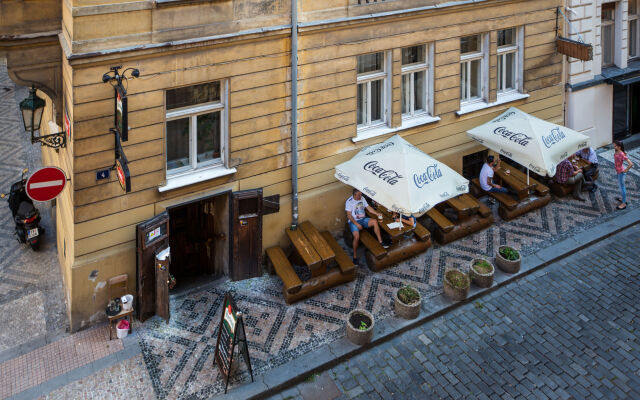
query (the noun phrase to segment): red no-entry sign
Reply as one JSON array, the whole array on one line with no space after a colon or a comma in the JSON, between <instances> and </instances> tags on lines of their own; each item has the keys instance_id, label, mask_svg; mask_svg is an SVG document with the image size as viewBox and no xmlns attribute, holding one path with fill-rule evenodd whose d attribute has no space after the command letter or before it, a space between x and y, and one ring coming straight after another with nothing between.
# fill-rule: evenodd
<instances>
[{"instance_id":1,"label":"red no-entry sign","mask_svg":"<svg viewBox=\"0 0 640 400\"><path fill-rule=\"evenodd\" d=\"M66 182L66 176L63 171L56 167L44 167L34 172L27 180L26 185L26 193L32 200L42 202L51 200L57 197L61 193L65 186Z\"/></svg>"}]
</instances>

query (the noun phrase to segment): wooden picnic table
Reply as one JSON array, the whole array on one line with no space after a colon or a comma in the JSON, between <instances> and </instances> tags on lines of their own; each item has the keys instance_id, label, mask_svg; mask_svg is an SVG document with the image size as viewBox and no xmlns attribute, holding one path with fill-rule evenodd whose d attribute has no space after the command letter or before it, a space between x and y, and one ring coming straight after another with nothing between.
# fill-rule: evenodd
<instances>
[{"instance_id":1,"label":"wooden picnic table","mask_svg":"<svg viewBox=\"0 0 640 400\"><path fill-rule=\"evenodd\" d=\"M297 230L285 229L287 235L291 241L298 254L310 271L313 278L326 273L326 266L335 259L335 252L313 225L309 221L304 221Z\"/></svg>"},{"instance_id":2,"label":"wooden picnic table","mask_svg":"<svg viewBox=\"0 0 640 400\"><path fill-rule=\"evenodd\" d=\"M375 210L383 214L383 219L379 220L376 215L371 213L367 209L367 214L369 217L377 220L382 230L384 230L392 239L394 243L400 238L407 233L413 231L413 227L403 223L402 228L398 229L398 228L393 229L388 227L388 224L396 222L397 221L392 218L392 214L383 207L379 207Z\"/></svg>"},{"instance_id":3,"label":"wooden picnic table","mask_svg":"<svg viewBox=\"0 0 640 400\"><path fill-rule=\"evenodd\" d=\"M463 221L467 219L471 216L478 212L480 205L478 201L467 193L457 196L446 201L446 204L450 207L457 213L459 221Z\"/></svg>"},{"instance_id":4,"label":"wooden picnic table","mask_svg":"<svg viewBox=\"0 0 640 400\"><path fill-rule=\"evenodd\" d=\"M289 304L320 292L336 285L355 280L356 270L352 258L346 253L329 232L320 232L308 221L304 221L295 229L285 228L286 235L293 245L292 261L281 247L276 245L265 250L269 265L280 278L283 284L283 293L285 301ZM303 282L291 263L307 266L311 273L311 277ZM335 262L338 268L327 268Z\"/></svg>"},{"instance_id":5,"label":"wooden picnic table","mask_svg":"<svg viewBox=\"0 0 640 400\"><path fill-rule=\"evenodd\" d=\"M578 157L576 159L575 156L572 160L573 165L584 170L590 166L588 165L590 165L588 161Z\"/></svg>"},{"instance_id":6,"label":"wooden picnic table","mask_svg":"<svg viewBox=\"0 0 640 400\"><path fill-rule=\"evenodd\" d=\"M533 179L530 178L528 184L526 174L516 168L507 166L498 168L495 172L501 180L516 192L520 201L526 199L529 195L531 191L535 189L538 183Z\"/></svg>"}]
</instances>

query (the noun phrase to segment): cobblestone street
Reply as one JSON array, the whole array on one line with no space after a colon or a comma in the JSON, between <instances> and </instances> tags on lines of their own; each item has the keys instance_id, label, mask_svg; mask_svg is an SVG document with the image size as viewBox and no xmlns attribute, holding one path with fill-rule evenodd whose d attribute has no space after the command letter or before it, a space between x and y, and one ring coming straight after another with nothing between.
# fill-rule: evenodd
<instances>
[{"instance_id":1,"label":"cobblestone street","mask_svg":"<svg viewBox=\"0 0 640 400\"><path fill-rule=\"evenodd\" d=\"M640 226L636 225L596 245L502 288L476 302L467 304L450 313L395 338L327 371L319 376L312 376L305 382L274 397L274 399L313 398L403 399L448 398L528 398L623 399L640 398L640 321L637 316L640 310L640 293L637 288L640 269L636 249L640 240Z\"/></svg>"},{"instance_id":2,"label":"cobblestone street","mask_svg":"<svg viewBox=\"0 0 640 400\"><path fill-rule=\"evenodd\" d=\"M63 290L63 281L58 262L54 228L51 219L51 209L49 203L35 203L42 217L41 226L46 229L41 247L36 253L27 246L18 242L14 233L14 222L6 200L0 200L0 363L31 349L68 335L68 321ZM16 85L9 79L4 58L0 58L0 134L2 138L0 145L0 153L2 161L0 167L0 192L8 193L12 183L20 179L22 169L26 167L32 172L41 166L40 146L33 145L28 141L22 124L18 102L29 94L25 88Z\"/></svg>"}]
</instances>

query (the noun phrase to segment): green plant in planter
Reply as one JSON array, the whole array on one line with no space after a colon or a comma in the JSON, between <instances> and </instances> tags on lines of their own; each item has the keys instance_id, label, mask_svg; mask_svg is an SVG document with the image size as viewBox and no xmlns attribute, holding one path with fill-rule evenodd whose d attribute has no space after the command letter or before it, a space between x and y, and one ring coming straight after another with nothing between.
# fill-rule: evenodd
<instances>
[{"instance_id":1,"label":"green plant in planter","mask_svg":"<svg viewBox=\"0 0 640 400\"><path fill-rule=\"evenodd\" d=\"M492 266L485 260L479 260L474 263L473 266L478 273L483 274L487 274L491 273L492 270Z\"/></svg>"},{"instance_id":2,"label":"green plant in planter","mask_svg":"<svg viewBox=\"0 0 640 400\"><path fill-rule=\"evenodd\" d=\"M416 302L421 298L417 290L412 287L407 285L398 290L398 297L401 302L408 305L412 304Z\"/></svg>"},{"instance_id":3,"label":"green plant in planter","mask_svg":"<svg viewBox=\"0 0 640 400\"><path fill-rule=\"evenodd\" d=\"M510 261L514 261L519 260L520 256L517 250L516 250L511 247L505 246L504 248L500 249L500 251L499 252L501 256Z\"/></svg>"},{"instance_id":4,"label":"green plant in planter","mask_svg":"<svg viewBox=\"0 0 640 400\"><path fill-rule=\"evenodd\" d=\"M364 331L368 329L368 325L363 321L362 320L358 329L362 331Z\"/></svg>"},{"instance_id":5,"label":"green plant in planter","mask_svg":"<svg viewBox=\"0 0 640 400\"><path fill-rule=\"evenodd\" d=\"M445 274L447 279L454 287L462 289L466 288L469 284L468 277L464 274L459 271L449 271Z\"/></svg>"}]
</instances>

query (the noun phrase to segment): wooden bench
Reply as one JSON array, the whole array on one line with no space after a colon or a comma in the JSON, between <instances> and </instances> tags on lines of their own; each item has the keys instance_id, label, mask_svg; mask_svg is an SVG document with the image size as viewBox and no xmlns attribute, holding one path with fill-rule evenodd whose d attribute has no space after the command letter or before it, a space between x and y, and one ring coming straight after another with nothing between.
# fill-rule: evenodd
<instances>
[{"instance_id":1,"label":"wooden bench","mask_svg":"<svg viewBox=\"0 0 640 400\"><path fill-rule=\"evenodd\" d=\"M290 294L295 294L301 289L302 283L286 256L282 248L277 246L266 249L266 253L277 275L279 276L283 283L284 291Z\"/></svg>"},{"instance_id":2,"label":"wooden bench","mask_svg":"<svg viewBox=\"0 0 640 400\"><path fill-rule=\"evenodd\" d=\"M302 259L305 264L309 267L312 272L317 269L322 265L322 259L311 243L300 229L292 230L289 228L285 228L286 233L298 254Z\"/></svg>"},{"instance_id":3,"label":"wooden bench","mask_svg":"<svg viewBox=\"0 0 640 400\"><path fill-rule=\"evenodd\" d=\"M556 196L561 197L566 196L572 193L574 185L570 184L561 184L554 181L551 186L551 190Z\"/></svg>"},{"instance_id":4,"label":"wooden bench","mask_svg":"<svg viewBox=\"0 0 640 400\"><path fill-rule=\"evenodd\" d=\"M443 232L448 232L452 230L456 225L453 223L441 213L441 212L434 208L432 208L426 213L438 226Z\"/></svg>"},{"instance_id":5,"label":"wooden bench","mask_svg":"<svg viewBox=\"0 0 640 400\"><path fill-rule=\"evenodd\" d=\"M537 182L537 185L535 191L538 194L544 196L550 193L550 188L547 186L539 182Z\"/></svg>"},{"instance_id":6,"label":"wooden bench","mask_svg":"<svg viewBox=\"0 0 640 400\"><path fill-rule=\"evenodd\" d=\"M341 247L329 231L325 231L321 233L324 240L333 251L335 255L335 260L338 266L343 274L350 273L355 267L352 259Z\"/></svg>"},{"instance_id":7,"label":"wooden bench","mask_svg":"<svg viewBox=\"0 0 640 400\"><path fill-rule=\"evenodd\" d=\"M512 210L517 207L518 203L517 201L507 194L503 193L487 192L481 189L478 178L473 178L472 182L480 191L480 192L491 196L497 200L505 207L510 210Z\"/></svg>"},{"instance_id":8,"label":"wooden bench","mask_svg":"<svg viewBox=\"0 0 640 400\"><path fill-rule=\"evenodd\" d=\"M374 236L372 236L366 229L360 230L360 241L373 255L377 260L385 256L386 256L387 252L377 240Z\"/></svg>"},{"instance_id":9,"label":"wooden bench","mask_svg":"<svg viewBox=\"0 0 640 400\"><path fill-rule=\"evenodd\" d=\"M492 214L492 210L485 204L481 202L479 202L479 207L478 212L481 216L485 218Z\"/></svg>"},{"instance_id":10,"label":"wooden bench","mask_svg":"<svg viewBox=\"0 0 640 400\"><path fill-rule=\"evenodd\" d=\"M330 263L336 256L334 251L324 239L322 235L318 231L309 221L305 221L299 225L299 229L303 232L304 236L308 239L311 244L324 263Z\"/></svg>"},{"instance_id":11,"label":"wooden bench","mask_svg":"<svg viewBox=\"0 0 640 400\"><path fill-rule=\"evenodd\" d=\"M429 240L431 236L430 232L424 226L417 222L416 221L416 225L414 229L414 233L420 240L425 241Z\"/></svg>"}]
</instances>

